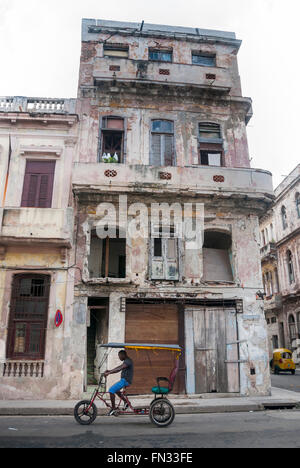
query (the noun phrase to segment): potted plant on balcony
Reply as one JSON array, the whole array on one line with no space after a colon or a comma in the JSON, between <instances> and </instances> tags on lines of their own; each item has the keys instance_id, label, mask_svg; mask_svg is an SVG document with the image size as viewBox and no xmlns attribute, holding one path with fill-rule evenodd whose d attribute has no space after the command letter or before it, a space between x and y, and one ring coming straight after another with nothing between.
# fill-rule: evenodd
<instances>
[{"instance_id":1,"label":"potted plant on balcony","mask_svg":"<svg viewBox=\"0 0 300 468\"><path fill-rule=\"evenodd\" d=\"M104 153L102 157L102 161L105 163L118 163L119 161L119 159L117 153L115 153L112 157L110 153Z\"/></svg>"}]
</instances>

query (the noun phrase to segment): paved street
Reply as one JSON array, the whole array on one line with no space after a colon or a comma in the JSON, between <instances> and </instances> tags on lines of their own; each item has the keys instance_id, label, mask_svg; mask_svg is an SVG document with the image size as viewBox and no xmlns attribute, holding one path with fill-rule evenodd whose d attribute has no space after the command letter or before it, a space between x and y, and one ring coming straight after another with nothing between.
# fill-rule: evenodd
<instances>
[{"instance_id":1,"label":"paved street","mask_svg":"<svg viewBox=\"0 0 300 468\"><path fill-rule=\"evenodd\" d=\"M148 417L126 417L120 418L98 417L92 425L86 427L78 425L72 417L0 417L0 447L12 447L52 448L56 447L85 448L173 448L181 449L190 448L244 448L248 447L281 448L296 447L300 448L300 410L277 410L261 412L213 414L177 415L173 424L167 428L157 428L151 424Z\"/></svg>"},{"instance_id":2,"label":"paved street","mask_svg":"<svg viewBox=\"0 0 300 468\"><path fill-rule=\"evenodd\" d=\"M284 389L296 392L300 392L300 370L297 369L296 372L295 376L293 376L289 373L282 373L278 375L271 375L272 387L275 387Z\"/></svg>"}]
</instances>

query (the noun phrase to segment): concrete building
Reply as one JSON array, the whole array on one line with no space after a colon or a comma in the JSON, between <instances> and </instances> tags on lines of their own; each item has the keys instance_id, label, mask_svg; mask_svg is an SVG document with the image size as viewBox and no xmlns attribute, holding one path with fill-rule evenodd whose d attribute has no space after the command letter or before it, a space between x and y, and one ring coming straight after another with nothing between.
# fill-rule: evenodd
<instances>
[{"instance_id":1,"label":"concrete building","mask_svg":"<svg viewBox=\"0 0 300 468\"><path fill-rule=\"evenodd\" d=\"M286 347L295 352L294 357L299 363L298 351L300 334L300 214L300 165L298 165L283 181L275 190L275 198L273 206L261 220L262 247L261 251L266 295L265 304L266 317L268 325L269 343L270 354L275 347ZM274 239L267 237L266 232L269 227L274 233ZM265 263L268 257L269 264Z\"/></svg>"},{"instance_id":2,"label":"concrete building","mask_svg":"<svg viewBox=\"0 0 300 468\"><path fill-rule=\"evenodd\" d=\"M77 127L78 119L75 113L75 100L6 97L0 99L0 287L0 367L1 372L0 399L10 399L69 398L72 380L76 379L73 336L72 329L74 266L74 225L73 200L71 188L71 179L74 151L77 140Z\"/></svg>"},{"instance_id":3,"label":"concrete building","mask_svg":"<svg viewBox=\"0 0 300 468\"><path fill-rule=\"evenodd\" d=\"M243 97L237 63L237 55L241 44L234 33L148 24L128 23L85 19L82 24L82 46L77 106L79 121L79 137L72 181L76 213L76 275L73 319L77 358L76 369L81 369L82 381L78 387L78 393L94 382L102 356L98 344L108 342L178 343L184 347L175 392L193 394L217 393L221 394L264 395L270 392L267 333L262 300L257 292L262 291L259 218L269 208L273 195L271 173L250 167L246 130L252 112L251 99ZM149 357L141 352L135 355L135 379L132 392L148 393L157 375L164 375L170 370L171 362L162 352ZM188 235L177 236L177 224L181 219L182 207L191 208L189 220L204 206L204 249L190 248ZM158 222L151 218L153 206L169 207L176 202L177 211L169 222L167 235L163 236L165 211ZM143 226L146 235L132 236L128 227L141 212L149 221ZM108 230L107 236L99 237L99 224L105 217ZM118 363L115 354L111 353L108 359L108 369Z\"/></svg>"}]
</instances>

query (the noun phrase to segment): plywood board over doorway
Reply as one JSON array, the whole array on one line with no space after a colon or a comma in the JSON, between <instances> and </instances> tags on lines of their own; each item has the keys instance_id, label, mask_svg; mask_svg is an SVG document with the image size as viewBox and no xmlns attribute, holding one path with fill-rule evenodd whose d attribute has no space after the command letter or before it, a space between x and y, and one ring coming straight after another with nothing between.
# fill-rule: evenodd
<instances>
[{"instance_id":1,"label":"plywood board over doorway","mask_svg":"<svg viewBox=\"0 0 300 468\"><path fill-rule=\"evenodd\" d=\"M201 307L192 309L192 313L194 344L195 393L238 393L240 390L239 375L239 350L236 311L234 308L218 307Z\"/></svg>"},{"instance_id":2,"label":"plywood board over doorway","mask_svg":"<svg viewBox=\"0 0 300 468\"><path fill-rule=\"evenodd\" d=\"M180 344L180 335L179 331L180 315L177 305L164 303L156 304L142 304L127 304L126 313L126 329L125 342L150 343ZM175 354L169 351L162 350L150 351L137 351L131 350L128 353L134 362L134 381L128 392L132 394L147 394L151 393L151 388L156 385L156 377L168 377L174 366L175 358ZM180 372L175 382L173 393L179 393L183 385Z\"/></svg>"}]
</instances>

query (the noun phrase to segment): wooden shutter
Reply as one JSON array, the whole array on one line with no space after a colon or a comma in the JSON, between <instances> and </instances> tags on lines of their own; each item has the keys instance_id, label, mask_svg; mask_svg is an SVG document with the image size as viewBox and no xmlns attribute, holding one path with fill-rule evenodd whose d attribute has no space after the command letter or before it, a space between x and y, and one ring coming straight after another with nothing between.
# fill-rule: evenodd
<instances>
[{"instance_id":1,"label":"wooden shutter","mask_svg":"<svg viewBox=\"0 0 300 468\"><path fill-rule=\"evenodd\" d=\"M162 248L160 257L156 257L155 254L154 244L155 240L153 239L151 240L152 244L151 253L151 279L179 280L178 257L178 239L174 238L161 238Z\"/></svg>"},{"instance_id":2,"label":"wooden shutter","mask_svg":"<svg viewBox=\"0 0 300 468\"><path fill-rule=\"evenodd\" d=\"M162 136L164 135L156 134L152 134L151 139L151 150L150 161L150 165L157 166L162 166L162 159L161 155L162 149Z\"/></svg>"},{"instance_id":3,"label":"wooden shutter","mask_svg":"<svg viewBox=\"0 0 300 468\"><path fill-rule=\"evenodd\" d=\"M50 208L51 206L55 166L55 161L27 161L26 166L21 205L23 207L35 207Z\"/></svg>"},{"instance_id":4,"label":"wooden shutter","mask_svg":"<svg viewBox=\"0 0 300 468\"><path fill-rule=\"evenodd\" d=\"M127 304L126 311L126 322L125 341L136 343L149 343L180 344L179 321L179 312L176 304ZM156 350L155 352L150 350L128 350L128 354L132 358L134 365L134 373L133 382L129 389L129 394L151 394L151 388L157 385L156 378L159 376L169 377L170 373L174 366L175 355L170 351ZM172 393L179 393L180 385L180 379L178 374Z\"/></svg>"},{"instance_id":5,"label":"wooden shutter","mask_svg":"<svg viewBox=\"0 0 300 468\"><path fill-rule=\"evenodd\" d=\"M165 251L164 259L165 267L165 271L166 279L171 280L178 280L179 278L178 265L178 239L174 238L166 238L168 239L163 239L164 243Z\"/></svg>"},{"instance_id":6,"label":"wooden shutter","mask_svg":"<svg viewBox=\"0 0 300 468\"><path fill-rule=\"evenodd\" d=\"M164 165L166 166L170 166L174 165L174 136L172 135L164 135L164 155L163 153L164 159Z\"/></svg>"}]
</instances>

